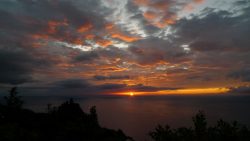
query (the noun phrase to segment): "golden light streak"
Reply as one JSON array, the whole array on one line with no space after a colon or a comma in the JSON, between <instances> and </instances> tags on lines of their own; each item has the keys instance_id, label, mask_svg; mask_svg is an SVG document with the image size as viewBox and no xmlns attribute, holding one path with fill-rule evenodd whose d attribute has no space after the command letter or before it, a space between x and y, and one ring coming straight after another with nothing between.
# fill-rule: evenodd
<instances>
[{"instance_id":1,"label":"golden light streak","mask_svg":"<svg viewBox=\"0 0 250 141\"><path fill-rule=\"evenodd\" d=\"M189 95L198 94L219 94L228 92L231 89L227 88L193 88L191 89L184 89L170 90L166 90L158 91L158 94L191 94Z\"/></svg>"},{"instance_id":2,"label":"golden light streak","mask_svg":"<svg viewBox=\"0 0 250 141\"><path fill-rule=\"evenodd\" d=\"M132 92L118 92L113 94L122 95L134 96L137 95L206 95L206 94L208 95L213 94L213 95L226 93L226 92L230 91L230 89L225 87L221 87L223 88L190 88L184 89L168 90L163 90L151 92L136 91Z\"/></svg>"}]
</instances>

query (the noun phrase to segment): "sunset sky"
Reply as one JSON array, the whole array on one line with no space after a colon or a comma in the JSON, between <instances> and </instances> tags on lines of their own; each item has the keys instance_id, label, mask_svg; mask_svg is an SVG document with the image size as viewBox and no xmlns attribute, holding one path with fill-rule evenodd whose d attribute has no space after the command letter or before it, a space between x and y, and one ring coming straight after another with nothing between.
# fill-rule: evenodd
<instances>
[{"instance_id":1,"label":"sunset sky","mask_svg":"<svg viewBox=\"0 0 250 141\"><path fill-rule=\"evenodd\" d=\"M0 87L20 86L18 87L53 89L76 89L81 94L87 93L100 94L138 94L199 93L217 93L231 91L250 91L250 0L245 0L0 0Z\"/></svg>"}]
</instances>

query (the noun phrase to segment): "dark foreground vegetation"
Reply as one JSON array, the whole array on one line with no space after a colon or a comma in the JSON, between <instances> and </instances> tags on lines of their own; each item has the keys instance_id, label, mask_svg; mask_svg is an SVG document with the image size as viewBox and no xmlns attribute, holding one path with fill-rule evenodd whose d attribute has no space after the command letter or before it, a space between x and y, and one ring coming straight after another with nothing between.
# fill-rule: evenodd
<instances>
[{"instance_id":1,"label":"dark foreground vegetation","mask_svg":"<svg viewBox=\"0 0 250 141\"><path fill-rule=\"evenodd\" d=\"M231 123L225 121L221 119L219 120L215 126L212 126L208 127L207 125L207 121L205 115L202 111L199 111L197 115L196 115L192 118L194 127L189 127L191 128L184 127L176 129L172 129L167 124L164 128L160 125L158 125L155 129L155 130L149 133L150 137L155 141L250 141L250 131L248 127L244 125L242 125L235 121Z\"/></svg>"},{"instance_id":2,"label":"dark foreground vegetation","mask_svg":"<svg viewBox=\"0 0 250 141\"><path fill-rule=\"evenodd\" d=\"M16 88L11 88L9 96L5 97L6 104L0 104L0 141L60 141L128 141L133 139L124 134L121 130L116 131L111 129L103 128L99 125L96 111L95 107L92 107L89 114L82 111L79 104L75 103L72 99L64 103L57 107L52 107L48 104L48 113L36 113L30 110L22 108L23 101L17 95Z\"/></svg>"}]
</instances>

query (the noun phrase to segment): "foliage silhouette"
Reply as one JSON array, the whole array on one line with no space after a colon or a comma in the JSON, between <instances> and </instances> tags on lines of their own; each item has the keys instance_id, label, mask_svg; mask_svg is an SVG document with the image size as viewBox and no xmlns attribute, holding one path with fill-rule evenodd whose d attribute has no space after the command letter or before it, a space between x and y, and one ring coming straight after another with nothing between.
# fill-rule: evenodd
<instances>
[{"instance_id":1,"label":"foliage silhouette","mask_svg":"<svg viewBox=\"0 0 250 141\"><path fill-rule=\"evenodd\" d=\"M205 140L206 136L207 128L207 123L204 113L201 111L200 111L192 118L194 125L194 130L197 140Z\"/></svg>"},{"instance_id":2,"label":"foliage silhouette","mask_svg":"<svg viewBox=\"0 0 250 141\"><path fill-rule=\"evenodd\" d=\"M29 141L44 141L48 140L59 141L128 141L133 139L124 134L121 130L114 130L101 127L98 122L98 118L96 108L92 107L90 110L90 114L83 112L79 104L75 103L72 99L61 104L60 106L51 108L51 104L48 108L48 113L36 113L30 110L24 109L23 110L22 105L23 101L17 95L17 88L12 88L9 96L5 98L7 104L5 105L0 104L0 141L18 141L22 140Z\"/></svg>"},{"instance_id":3,"label":"foliage silhouette","mask_svg":"<svg viewBox=\"0 0 250 141\"><path fill-rule=\"evenodd\" d=\"M184 127L176 129L172 129L167 124L164 128L160 125L158 125L155 129L155 130L150 132L149 135L154 141L250 141L250 132L249 128L244 125L242 125L235 121L231 123L225 121L221 119L219 120L215 126L207 127L207 122L205 114L201 111L200 111L192 118L194 126L193 128L189 127L191 128Z\"/></svg>"},{"instance_id":4,"label":"foliage silhouette","mask_svg":"<svg viewBox=\"0 0 250 141\"><path fill-rule=\"evenodd\" d=\"M17 96L18 92L17 91L17 87L13 87L10 91L10 95L9 96L5 96L4 98L6 101L7 106L11 108L21 108L23 104L23 101L22 101L20 96Z\"/></svg>"}]
</instances>

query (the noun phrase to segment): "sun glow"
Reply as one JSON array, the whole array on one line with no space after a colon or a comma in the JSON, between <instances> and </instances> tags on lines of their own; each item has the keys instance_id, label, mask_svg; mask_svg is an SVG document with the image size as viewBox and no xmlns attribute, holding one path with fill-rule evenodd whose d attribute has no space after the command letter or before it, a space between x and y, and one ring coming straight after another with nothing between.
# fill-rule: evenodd
<instances>
[{"instance_id":1,"label":"sun glow","mask_svg":"<svg viewBox=\"0 0 250 141\"><path fill-rule=\"evenodd\" d=\"M134 96L134 93L132 92L129 93L130 96Z\"/></svg>"}]
</instances>

